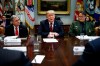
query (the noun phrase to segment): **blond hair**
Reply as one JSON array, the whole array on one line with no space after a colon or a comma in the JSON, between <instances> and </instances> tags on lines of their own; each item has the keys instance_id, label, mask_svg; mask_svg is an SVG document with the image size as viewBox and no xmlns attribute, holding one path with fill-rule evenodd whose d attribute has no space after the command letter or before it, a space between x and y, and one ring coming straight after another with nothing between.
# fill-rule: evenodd
<instances>
[{"instance_id":1,"label":"blond hair","mask_svg":"<svg viewBox=\"0 0 100 66\"><path fill-rule=\"evenodd\" d=\"M46 14L51 13L55 14L55 11L53 10L48 10L46 13Z\"/></svg>"}]
</instances>

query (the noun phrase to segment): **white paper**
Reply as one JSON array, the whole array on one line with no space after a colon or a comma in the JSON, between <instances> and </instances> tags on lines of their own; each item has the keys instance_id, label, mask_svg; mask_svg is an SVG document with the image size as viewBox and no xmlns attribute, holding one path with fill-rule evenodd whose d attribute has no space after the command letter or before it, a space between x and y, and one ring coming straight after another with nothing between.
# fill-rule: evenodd
<instances>
[{"instance_id":1,"label":"white paper","mask_svg":"<svg viewBox=\"0 0 100 66\"><path fill-rule=\"evenodd\" d=\"M58 42L58 40L53 38L43 38L43 41L46 42Z\"/></svg>"},{"instance_id":2,"label":"white paper","mask_svg":"<svg viewBox=\"0 0 100 66\"><path fill-rule=\"evenodd\" d=\"M27 38L19 38L22 40L27 40Z\"/></svg>"},{"instance_id":3,"label":"white paper","mask_svg":"<svg viewBox=\"0 0 100 66\"><path fill-rule=\"evenodd\" d=\"M3 39L15 39L19 36L8 36Z\"/></svg>"},{"instance_id":4,"label":"white paper","mask_svg":"<svg viewBox=\"0 0 100 66\"><path fill-rule=\"evenodd\" d=\"M18 36L7 36L9 37L5 37L4 40L4 45L21 45L21 39L19 38L16 37Z\"/></svg>"},{"instance_id":5,"label":"white paper","mask_svg":"<svg viewBox=\"0 0 100 66\"><path fill-rule=\"evenodd\" d=\"M43 60L45 57L45 55L36 55L34 59L33 58L32 63L34 63L41 64Z\"/></svg>"},{"instance_id":6,"label":"white paper","mask_svg":"<svg viewBox=\"0 0 100 66\"><path fill-rule=\"evenodd\" d=\"M27 51L27 48L24 46L20 47L3 47L3 49L14 50L25 52Z\"/></svg>"},{"instance_id":7,"label":"white paper","mask_svg":"<svg viewBox=\"0 0 100 66\"><path fill-rule=\"evenodd\" d=\"M88 41L94 40L100 37L98 36L90 36L84 35L83 37L81 36L77 36L75 37L81 40L90 40Z\"/></svg>"},{"instance_id":8,"label":"white paper","mask_svg":"<svg viewBox=\"0 0 100 66\"><path fill-rule=\"evenodd\" d=\"M73 49L74 55L82 55L83 52L85 48L84 46L74 46Z\"/></svg>"}]
</instances>

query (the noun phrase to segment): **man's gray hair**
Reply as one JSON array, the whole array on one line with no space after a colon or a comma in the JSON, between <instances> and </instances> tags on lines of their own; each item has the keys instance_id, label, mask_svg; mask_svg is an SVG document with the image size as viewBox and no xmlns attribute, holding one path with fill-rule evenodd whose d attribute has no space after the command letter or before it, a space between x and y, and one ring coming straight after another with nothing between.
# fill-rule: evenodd
<instances>
[{"instance_id":1,"label":"man's gray hair","mask_svg":"<svg viewBox=\"0 0 100 66\"><path fill-rule=\"evenodd\" d=\"M11 20L12 22L14 18L18 17L19 18L17 15L13 15L11 16Z\"/></svg>"}]
</instances>

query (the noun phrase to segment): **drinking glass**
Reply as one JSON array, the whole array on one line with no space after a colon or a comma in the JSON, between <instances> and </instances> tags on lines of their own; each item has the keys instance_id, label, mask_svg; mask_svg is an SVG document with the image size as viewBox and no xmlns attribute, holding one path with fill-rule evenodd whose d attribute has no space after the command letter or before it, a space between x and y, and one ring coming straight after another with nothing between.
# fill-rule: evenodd
<instances>
[{"instance_id":1,"label":"drinking glass","mask_svg":"<svg viewBox=\"0 0 100 66\"><path fill-rule=\"evenodd\" d=\"M80 45L83 46L84 42L84 33L81 33L80 36Z\"/></svg>"},{"instance_id":2,"label":"drinking glass","mask_svg":"<svg viewBox=\"0 0 100 66\"><path fill-rule=\"evenodd\" d=\"M34 44L34 52L39 52L40 50L40 46L39 42L35 41Z\"/></svg>"},{"instance_id":3,"label":"drinking glass","mask_svg":"<svg viewBox=\"0 0 100 66\"><path fill-rule=\"evenodd\" d=\"M41 35L37 35L37 40L40 44L42 40Z\"/></svg>"}]
</instances>

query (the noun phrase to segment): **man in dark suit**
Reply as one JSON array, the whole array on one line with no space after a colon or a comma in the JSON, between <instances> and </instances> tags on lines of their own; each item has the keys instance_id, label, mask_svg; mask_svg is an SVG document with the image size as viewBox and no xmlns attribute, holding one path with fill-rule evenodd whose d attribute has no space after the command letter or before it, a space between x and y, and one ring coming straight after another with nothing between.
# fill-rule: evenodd
<instances>
[{"instance_id":1,"label":"man in dark suit","mask_svg":"<svg viewBox=\"0 0 100 66\"><path fill-rule=\"evenodd\" d=\"M13 14L11 18L12 24L6 27L5 30L5 36L16 36L14 35L21 37L28 37L28 32L27 27L21 24L20 25L20 20L18 16L14 15Z\"/></svg>"},{"instance_id":2,"label":"man in dark suit","mask_svg":"<svg viewBox=\"0 0 100 66\"><path fill-rule=\"evenodd\" d=\"M85 45L85 49L83 53L83 55L81 55L81 56L75 64L72 65L75 66L100 66L100 38L96 39L90 42Z\"/></svg>"},{"instance_id":3,"label":"man in dark suit","mask_svg":"<svg viewBox=\"0 0 100 66\"><path fill-rule=\"evenodd\" d=\"M61 22L59 20L55 20L55 12L52 10L48 10L46 13L46 17L47 19L40 22L40 24L39 31L38 31L41 36L42 34L42 37L63 37L64 34Z\"/></svg>"},{"instance_id":4,"label":"man in dark suit","mask_svg":"<svg viewBox=\"0 0 100 66\"><path fill-rule=\"evenodd\" d=\"M20 51L9 50L0 48L0 66L32 66L31 62L29 61L27 57L25 57L24 53Z\"/></svg>"}]
</instances>

